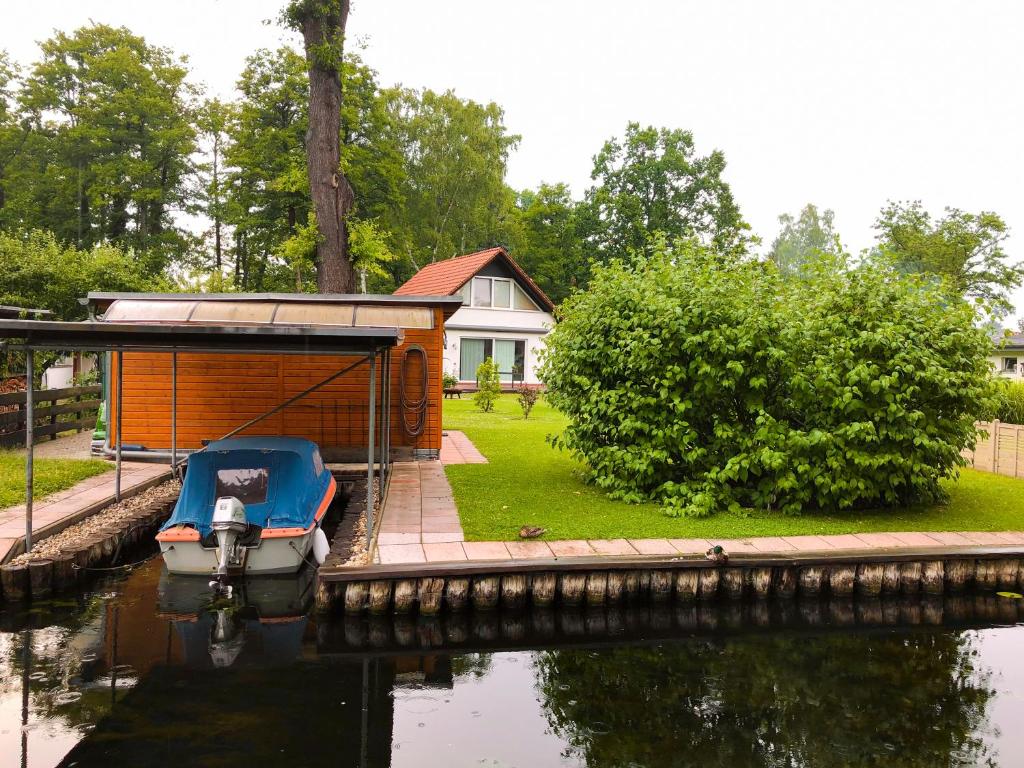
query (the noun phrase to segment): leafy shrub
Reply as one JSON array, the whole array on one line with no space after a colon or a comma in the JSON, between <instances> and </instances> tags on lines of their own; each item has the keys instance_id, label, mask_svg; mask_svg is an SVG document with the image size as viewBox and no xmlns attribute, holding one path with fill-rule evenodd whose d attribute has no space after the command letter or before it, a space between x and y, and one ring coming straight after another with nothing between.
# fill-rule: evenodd
<instances>
[{"instance_id":1,"label":"leafy shrub","mask_svg":"<svg viewBox=\"0 0 1024 768\"><path fill-rule=\"evenodd\" d=\"M993 414L993 418L1012 424L1024 424L1024 382L1019 382L1002 379L996 379L996 385L997 389L996 402Z\"/></svg>"},{"instance_id":2,"label":"leafy shrub","mask_svg":"<svg viewBox=\"0 0 1024 768\"><path fill-rule=\"evenodd\" d=\"M443 389L451 389L457 387L459 383L459 381L457 377L451 373L445 372L442 377L442 383Z\"/></svg>"},{"instance_id":3,"label":"leafy shrub","mask_svg":"<svg viewBox=\"0 0 1024 768\"><path fill-rule=\"evenodd\" d=\"M618 262L597 270L588 292L575 294L562 307L562 319L549 336L541 372L550 402L571 420L566 432L552 440L586 462L589 479L611 495L628 501L659 500L670 514L708 515L718 509L744 506L792 513L917 502L940 498L940 479L954 474L963 461L959 451L976 440L975 418L992 406L992 384L988 369L989 338L975 326L974 310L925 279L900 274L878 262L853 267L835 258L810 267L806 279L782 280L773 265L723 258L689 241L629 267Z\"/></svg>"},{"instance_id":4,"label":"leafy shrub","mask_svg":"<svg viewBox=\"0 0 1024 768\"><path fill-rule=\"evenodd\" d=\"M541 392L537 389L524 385L516 389L518 402L523 412L524 420L529 418L530 413L538 400Z\"/></svg>"},{"instance_id":5,"label":"leafy shrub","mask_svg":"<svg viewBox=\"0 0 1024 768\"><path fill-rule=\"evenodd\" d=\"M500 395L500 377L498 367L492 358L488 357L478 366L476 373L478 390L474 397L475 404L484 412L491 412L497 399Z\"/></svg>"}]
</instances>

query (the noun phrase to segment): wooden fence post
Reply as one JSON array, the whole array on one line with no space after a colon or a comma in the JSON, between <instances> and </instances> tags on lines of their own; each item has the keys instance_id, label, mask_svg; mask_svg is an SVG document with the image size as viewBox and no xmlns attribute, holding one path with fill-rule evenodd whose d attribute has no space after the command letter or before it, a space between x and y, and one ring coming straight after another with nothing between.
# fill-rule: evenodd
<instances>
[{"instance_id":1,"label":"wooden fence post","mask_svg":"<svg viewBox=\"0 0 1024 768\"><path fill-rule=\"evenodd\" d=\"M991 471L998 474L998 467L999 453L998 446L999 426L1000 422L997 418L990 423L991 460Z\"/></svg>"}]
</instances>

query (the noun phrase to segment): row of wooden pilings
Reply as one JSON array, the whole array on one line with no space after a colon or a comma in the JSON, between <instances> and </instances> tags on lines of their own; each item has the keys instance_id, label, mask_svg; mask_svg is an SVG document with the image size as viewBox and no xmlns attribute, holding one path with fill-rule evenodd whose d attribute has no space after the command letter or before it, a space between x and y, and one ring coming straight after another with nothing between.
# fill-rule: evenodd
<instances>
[{"instance_id":1,"label":"row of wooden pilings","mask_svg":"<svg viewBox=\"0 0 1024 768\"><path fill-rule=\"evenodd\" d=\"M0 567L0 597L9 602L45 599L56 593L76 588L90 569L99 569L113 565L116 557L118 564L125 562L125 557L137 544L150 542L155 533L170 514L178 494L174 492L168 496L159 498L141 507L121 522L103 527L60 550L60 554L52 558L37 558L18 565L8 564Z\"/></svg>"},{"instance_id":2,"label":"row of wooden pilings","mask_svg":"<svg viewBox=\"0 0 1024 768\"><path fill-rule=\"evenodd\" d=\"M422 615L435 615L445 608L457 612L471 606L478 610L491 610L501 605L547 607L557 603L565 606L599 605L642 596L654 602L730 599L833 595L941 594L969 589L1024 589L1024 557L960 558L874 562L842 562L799 565L738 565L715 567L695 563L654 568L583 570L443 575L321 583L318 592L318 608L327 609L341 601L346 613L408 613L417 609Z\"/></svg>"}]
</instances>

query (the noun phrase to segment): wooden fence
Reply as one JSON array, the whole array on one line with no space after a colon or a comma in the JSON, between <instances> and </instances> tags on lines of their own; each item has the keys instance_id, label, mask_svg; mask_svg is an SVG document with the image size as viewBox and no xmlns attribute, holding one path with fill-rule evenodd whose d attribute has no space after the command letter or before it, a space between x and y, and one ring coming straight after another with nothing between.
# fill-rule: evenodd
<instances>
[{"instance_id":1,"label":"wooden fence","mask_svg":"<svg viewBox=\"0 0 1024 768\"><path fill-rule=\"evenodd\" d=\"M60 432L90 429L95 425L96 413L101 401L98 397L102 392L101 385L92 385L59 389L34 391L34 435L36 440L48 436L54 440ZM15 446L24 445L26 434L26 393L22 391L0 394L0 446ZM71 415L71 419L58 417Z\"/></svg>"},{"instance_id":2,"label":"wooden fence","mask_svg":"<svg viewBox=\"0 0 1024 768\"><path fill-rule=\"evenodd\" d=\"M1024 477L1024 425L1010 424L997 421L979 422L977 426L987 433L979 438L974 452L965 451L964 455L974 468L1018 478Z\"/></svg>"}]
</instances>

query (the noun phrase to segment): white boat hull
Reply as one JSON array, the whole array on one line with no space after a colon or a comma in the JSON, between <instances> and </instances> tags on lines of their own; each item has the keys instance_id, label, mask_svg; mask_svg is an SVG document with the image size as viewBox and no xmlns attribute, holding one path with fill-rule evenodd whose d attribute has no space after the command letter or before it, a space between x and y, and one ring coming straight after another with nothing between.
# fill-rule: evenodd
<instances>
[{"instance_id":1,"label":"white boat hull","mask_svg":"<svg viewBox=\"0 0 1024 768\"><path fill-rule=\"evenodd\" d=\"M286 574L297 572L310 554L314 534L318 527L314 527L292 536L279 536L261 539L258 545L247 549L243 569L244 573L254 575ZM199 541L162 541L158 539L162 555L169 573L175 574L211 576L217 568L218 556L216 547L204 548Z\"/></svg>"}]
</instances>

